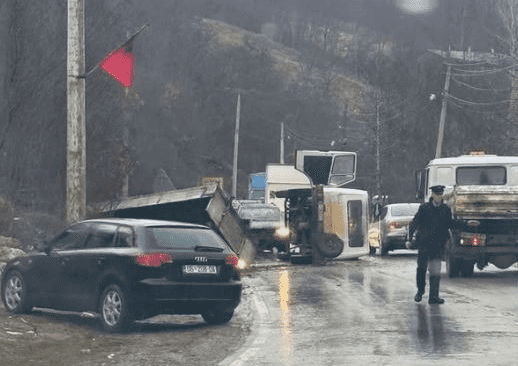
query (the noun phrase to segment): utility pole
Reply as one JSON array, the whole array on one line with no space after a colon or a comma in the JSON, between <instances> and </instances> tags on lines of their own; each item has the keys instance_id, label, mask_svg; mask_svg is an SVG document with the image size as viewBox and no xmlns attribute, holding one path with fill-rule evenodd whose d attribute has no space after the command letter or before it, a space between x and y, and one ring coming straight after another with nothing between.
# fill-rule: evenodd
<instances>
[{"instance_id":1,"label":"utility pole","mask_svg":"<svg viewBox=\"0 0 518 366\"><path fill-rule=\"evenodd\" d=\"M84 32L84 0L68 0L67 59L67 146L66 221L71 222L80 220L85 216L86 210L86 155L85 106L85 78L78 78L85 73Z\"/></svg>"},{"instance_id":2,"label":"utility pole","mask_svg":"<svg viewBox=\"0 0 518 366\"><path fill-rule=\"evenodd\" d=\"M234 145L234 154L233 167L232 190L232 198L236 199L237 195L237 173L238 151L239 133L240 111L240 93L238 93L237 103L236 120L235 134Z\"/></svg>"},{"instance_id":3,"label":"utility pole","mask_svg":"<svg viewBox=\"0 0 518 366\"><path fill-rule=\"evenodd\" d=\"M514 64L514 59L510 56L502 54L496 53L492 50L490 53L484 52L472 52L470 47L467 51L459 51L451 50L445 51L433 49L428 49L428 51L446 59L451 59L458 60L462 62L486 62L486 63L500 66L503 65L510 65ZM441 158L444 128L446 116L447 100L449 89L451 70L451 65L448 64L446 79L444 88L440 121L436 151L436 155L435 158ZM511 97L510 109L514 105L513 101L513 97ZM515 83L513 77L513 88L511 96L513 96Z\"/></svg>"},{"instance_id":4,"label":"utility pole","mask_svg":"<svg viewBox=\"0 0 518 366\"><path fill-rule=\"evenodd\" d=\"M280 146L280 164L284 164L284 122L281 122L281 129Z\"/></svg>"},{"instance_id":5,"label":"utility pole","mask_svg":"<svg viewBox=\"0 0 518 366\"><path fill-rule=\"evenodd\" d=\"M443 139L446 114L447 106L447 101L449 89L451 73L451 66L449 63L447 66L447 71L442 101L442 107L441 111L439 128L438 135L435 159L440 158L441 156Z\"/></svg>"},{"instance_id":6,"label":"utility pole","mask_svg":"<svg viewBox=\"0 0 518 366\"><path fill-rule=\"evenodd\" d=\"M376 95L376 188L379 199L382 197L381 192L381 178L380 157L380 141L381 129L380 114L379 110L380 106L380 95L379 90Z\"/></svg>"}]
</instances>

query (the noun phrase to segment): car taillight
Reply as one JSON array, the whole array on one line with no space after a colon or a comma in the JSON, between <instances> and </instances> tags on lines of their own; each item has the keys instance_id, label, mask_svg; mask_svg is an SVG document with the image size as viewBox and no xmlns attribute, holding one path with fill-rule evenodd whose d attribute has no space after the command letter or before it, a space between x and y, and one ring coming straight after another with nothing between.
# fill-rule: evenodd
<instances>
[{"instance_id":1,"label":"car taillight","mask_svg":"<svg viewBox=\"0 0 518 366\"><path fill-rule=\"evenodd\" d=\"M401 223L396 221L397 222L391 222L388 227L390 228L388 229L398 229L404 225L401 225Z\"/></svg>"},{"instance_id":2,"label":"car taillight","mask_svg":"<svg viewBox=\"0 0 518 366\"><path fill-rule=\"evenodd\" d=\"M227 256L225 261L227 265L228 264L232 265L233 267L237 267L239 260L237 256L235 255L230 255L228 256Z\"/></svg>"},{"instance_id":3,"label":"car taillight","mask_svg":"<svg viewBox=\"0 0 518 366\"><path fill-rule=\"evenodd\" d=\"M148 253L146 254L141 254L137 255L136 260L136 262L140 265L148 267L158 267L162 265L164 263L170 263L173 261L172 256L166 253Z\"/></svg>"}]
</instances>

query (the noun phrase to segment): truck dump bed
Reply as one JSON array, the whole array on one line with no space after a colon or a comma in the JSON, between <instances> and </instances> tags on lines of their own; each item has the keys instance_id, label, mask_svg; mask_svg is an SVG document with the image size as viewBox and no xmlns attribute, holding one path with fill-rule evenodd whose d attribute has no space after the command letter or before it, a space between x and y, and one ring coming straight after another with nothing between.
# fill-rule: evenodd
<instances>
[{"instance_id":1,"label":"truck dump bed","mask_svg":"<svg viewBox=\"0 0 518 366\"><path fill-rule=\"evenodd\" d=\"M255 249L243 229L241 220L231 205L230 201L216 183L209 183L205 185L185 189L173 190L141 196L129 197L118 201L106 202L96 206L91 217L108 217L141 218L178 221L202 224L212 226L223 236L240 258L251 262L255 256Z\"/></svg>"}]
</instances>

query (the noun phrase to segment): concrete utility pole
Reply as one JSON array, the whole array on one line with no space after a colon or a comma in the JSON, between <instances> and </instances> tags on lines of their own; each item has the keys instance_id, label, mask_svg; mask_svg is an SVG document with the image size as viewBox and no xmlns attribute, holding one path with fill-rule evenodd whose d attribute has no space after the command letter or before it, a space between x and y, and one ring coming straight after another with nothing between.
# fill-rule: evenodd
<instances>
[{"instance_id":1,"label":"concrete utility pole","mask_svg":"<svg viewBox=\"0 0 518 366\"><path fill-rule=\"evenodd\" d=\"M232 184L232 198L237 198L237 173L238 151L239 133L240 111L240 93L238 93L237 103L236 120L235 134L234 147L233 173Z\"/></svg>"},{"instance_id":2,"label":"concrete utility pole","mask_svg":"<svg viewBox=\"0 0 518 366\"><path fill-rule=\"evenodd\" d=\"M515 62L512 57L506 55L493 52L488 53L480 52L472 52L470 48L466 51L459 51L451 50L445 51L433 49L428 49L429 52L436 54L446 59L452 59L464 62L488 62L486 63L499 66L504 65L511 65ZM448 66L443 96L440 123L435 158L441 158L444 127L445 123L447 103L447 97L449 89L451 70L451 65ZM510 116L513 115L512 108L514 105L518 105L513 97L517 95L515 91L515 86L518 85L518 80L517 82L513 75L513 79L510 108Z\"/></svg>"},{"instance_id":3,"label":"concrete utility pole","mask_svg":"<svg viewBox=\"0 0 518 366\"><path fill-rule=\"evenodd\" d=\"M86 211L86 155L85 106L85 78L78 78L85 73L84 32L84 0L68 0L67 71L67 171L66 222L80 221L85 215Z\"/></svg>"},{"instance_id":4,"label":"concrete utility pole","mask_svg":"<svg viewBox=\"0 0 518 366\"><path fill-rule=\"evenodd\" d=\"M284 164L284 122L281 122L281 129L280 146L280 164Z\"/></svg>"},{"instance_id":5,"label":"concrete utility pole","mask_svg":"<svg viewBox=\"0 0 518 366\"><path fill-rule=\"evenodd\" d=\"M443 139L446 114L447 106L447 100L449 89L451 73L451 66L449 63L447 66L447 71L442 101L442 107L441 111L439 128L438 133L438 137L436 149L436 153L435 157L436 159L441 157Z\"/></svg>"}]
</instances>

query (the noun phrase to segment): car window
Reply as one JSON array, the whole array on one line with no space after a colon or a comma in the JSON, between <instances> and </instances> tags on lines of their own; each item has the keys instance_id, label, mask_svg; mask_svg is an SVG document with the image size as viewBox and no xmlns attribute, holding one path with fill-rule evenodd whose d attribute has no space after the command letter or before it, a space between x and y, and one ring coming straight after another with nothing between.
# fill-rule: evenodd
<instances>
[{"instance_id":1,"label":"car window","mask_svg":"<svg viewBox=\"0 0 518 366\"><path fill-rule=\"evenodd\" d=\"M146 245L152 248L190 249L193 249L197 246L212 247L224 249L227 249L228 247L224 240L217 234L213 231L209 229L180 227L148 227L146 230Z\"/></svg>"},{"instance_id":2,"label":"car window","mask_svg":"<svg viewBox=\"0 0 518 366\"><path fill-rule=\"evenodd\" d=\"M115 247L133 247L133 237L134 239L133 231L130 227L122 226L118 227L118 232L117 237L115 243Z\"/></svg>"},{"instance_id":3,"label":"car window","mask_svg":"<svg viewBox=\"0 0 518 366\"><path fill-rule=\"evenodd\" d=\"M87 225L79 224L66 229L65 231L49 242L48 246L56 250L66 250L79 249L83 247L87 238L89 233Z\"/></svg>"},{"instance_id":4,"label":"car window","mask_svg":"<svg viewBox=\"0 0 518 366\"><path fill-rule=\"evenodd\" d=\"M417 205L404 205L402 206L393 206L391 209L391 215L394 216L415 216L418 210L419 206Z\"/></svg>"},{"instance_id":5,"label":"car window","mask_svg":"<svg viewBox=\"0 0 518 366\"><path fill-rule=\"evenodd\" d=\"M92 223L91 226L90 234L88 238L84 247L85 249L100 248L104 248L113 246L117 226L112 224L98 223Z\"/></svg>"}]
</instances>

